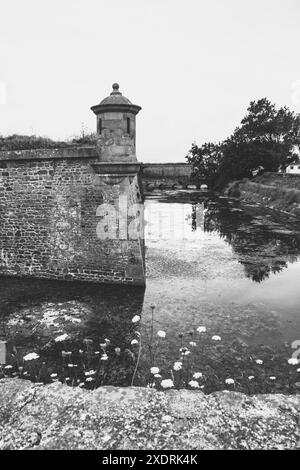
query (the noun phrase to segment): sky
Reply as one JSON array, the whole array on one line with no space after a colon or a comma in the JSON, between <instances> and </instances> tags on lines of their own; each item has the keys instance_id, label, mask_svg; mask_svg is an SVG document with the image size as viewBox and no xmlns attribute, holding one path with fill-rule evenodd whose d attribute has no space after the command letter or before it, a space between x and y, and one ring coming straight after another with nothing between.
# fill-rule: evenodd
<instances>
[{"instance_id":1,"label":"sky","mask_svg":"<svg viewBox=\"0 0 300 470\"><path fill-rule=\"evenodd\" d=\"M137 117L137 157L140 162L183 162L193 141L200 145L207 141L219 141L230 135L242 119L251 100L267 97L278 106L286 105L296 112L300 112L300 0L50 0L0 0L0 134L7 135L14 133L46 136L58 139L66 139L80 134L83 127L87 133L96 131L96 119L90 108L110 93L112 83L119 82L121 93L143 108Z\"/></svg>"}]
</instances>

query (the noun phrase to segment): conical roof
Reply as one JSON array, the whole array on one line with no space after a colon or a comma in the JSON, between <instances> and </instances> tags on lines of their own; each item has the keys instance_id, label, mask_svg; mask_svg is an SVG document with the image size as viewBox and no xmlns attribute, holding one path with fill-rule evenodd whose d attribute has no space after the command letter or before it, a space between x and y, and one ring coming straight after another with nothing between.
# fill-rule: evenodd
<instances>
[{"instance_id":1,"label":"conical roof","mask_svg":"<svg viewBox=\"0 0 300 470\"><path fill-rule=\"evenodd\" d=\"M124 96L122 94L119 90L119 84L115 82L112 86L113 90L110 95L102 100L99 104L92 107L91 110L97 115L103 112L116 111L131 112L136 115L141 109L141 107L136 105L132 104L130 100Z\"/></svg>"},{"instance_id":2,"label":"conical roof","mask_svg":"<svg viewBox=\"0 0 300 470\"><path fill-rule=\"evenodd\" d=\"M100 103L100 105L109 104L132 104L130 100L124 96L122 94L119 90L119 84L115 82L112 86L113 90L108 97L104 98Z\"/></svg>"}]
</instances>

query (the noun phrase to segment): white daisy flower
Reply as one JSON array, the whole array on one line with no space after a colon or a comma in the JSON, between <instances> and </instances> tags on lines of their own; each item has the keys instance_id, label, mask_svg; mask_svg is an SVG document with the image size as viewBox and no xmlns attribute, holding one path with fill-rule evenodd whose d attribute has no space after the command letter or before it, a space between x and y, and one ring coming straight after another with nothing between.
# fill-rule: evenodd
<instances>
[{"instance_id":1,"label":"white daisy flower","mask_svg":"<svg viewBox=\"0 0 300 470\"><path fill-rule=\"evenodd\" d=\"M201 333L206 332L206 327L204 326L200 326L197 328L197 332Z\"/></svg>"},{"instance_id":2,"label":"white daisy flower","mask_svg":"<svg viewBox=\"0 0 300 470\"><path fill-rule=\"evenodd\" d=\"M172 380L170 379L165 379L161 381L161 386L164 388L170 388L174 387L174 384Z\"/></svg>"},{"instance_id":3,"label":"white daisy flower","mask_svg":"<svg viewBox=\"0 0 300 470\"><path fill-rule=\"evenodd\" d=\"M141 320L140 319L141 317L139 315L135 315L132 319L132 323L136 323Z\"/></svg>"},{"instance_id":4,"label":"white daisy flower","mask_svg":"<svg viewBox=\"0 0 300 470\"><path fill-rule=\"evenodd\" d=\"M234 379L230 378L229 378L225 380L225 383L229 385L231 385L235 383Z\"/></svg>"},{"instance_id":5,"label":"white daisy flower","mask_svg":"<svg viewBox=\"0 0 300 470\"><path fill-rule=\"evenodd\" d=\"M193 388L199 388L199 383L195 380L191 380L188 384Z\"/></svg>"},{"instance_id":6,"label":"white daisy flower","mask_svg":"<svg viewBox=\"0 0 300 470\"><path fill-rule=\"evenodd\" d=\"M291 365L295 365L299 364L299 360L296 358L290 358L289 360L288 358L288 363Z\"/></svg>"},{"instance_id":7,"label":"white daisy flower","mask_svg":"<svg viewBox=\"0 0 300 470\"><path fill-rule=\"evenodd\" d=\"M201 372L197 372L193 374L193 378L197 379L202 378L203 374Z\"/></svg>"},{"instance_id":8,"label":"white daisy flower","mask_svg":"<svg viewBox=\"0 0 300 470\"><path fill-rule=\"evenodd\" d=\"M68 335L66 334L62 334L64 335L61 335L55 338L54 341L56 342L60 342L65 341L68 337Z\"/></svg>"},{"instance_id":9,"label":"white daisy flower","mask_svg":"<svg viewBox=\"0 0 300 470\"><path fill-rule=\"evenodd\" d=\"M38 359L40 356L33 352L34 353L30 353L23 357L24 360L27 361Z\"/></svg>"},{"instance_id":10,"label":"white daisy flower","mask_svg":"<svg viewBox=\"0 0 300 470\"><path fill-rule=\"evenodd\" d=\"M160 330L157 332L157 336L159 336L161 338L165 338L166 337L166 333L164 331Z\"/></svg>"},{"instance_id":11,"label":"white daisy flower","mask_svg":"<svg viewBox=\"0 0 300 470\"><path fill-rule=\"evenodd\" d=\"M217 341L221 341L221 337L217 335L213 335L215 336L212 336L212 340Z\"/></svg>"}]
</instances>

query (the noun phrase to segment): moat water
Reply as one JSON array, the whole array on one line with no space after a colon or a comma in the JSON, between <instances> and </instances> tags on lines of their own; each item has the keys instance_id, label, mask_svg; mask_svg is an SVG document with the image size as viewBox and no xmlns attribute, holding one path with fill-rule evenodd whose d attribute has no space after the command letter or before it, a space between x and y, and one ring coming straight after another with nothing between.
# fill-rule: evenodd
<instances>
[{"instance_id":1,"label":"moat water","mask_svg":"<svg viewBox=\"0 0 300 470\"><path fill-rule=\"evenodd\" d=\"M176 387L200 387L205 393L226 388L250 393L269 392L297 393L300 389L300 365L296 365L300 343L300 224L290 215L274 213L259 206L242 205L237 201L207 193L188 191L171 191L147 196L145 204L147 289L122 286L104 286L79 283L1 278L0 297L0 339L7 341L7 367L2 366L2 376L19 376L46 383L57 380L91 389L100 385L136 385L161 387L161 380L171 379ZM29 360L24 363L22 358L33 351L40 357L36 360ZM160 377L150 373L150 367L158 367ZM174 362L180 362L179 370L174 369ZM64 341L54 340L68 334ZM137 322L131 322L134 316L140 317ZM235 382L225 383L230 378Z\"/></svg>"}]
</instances>

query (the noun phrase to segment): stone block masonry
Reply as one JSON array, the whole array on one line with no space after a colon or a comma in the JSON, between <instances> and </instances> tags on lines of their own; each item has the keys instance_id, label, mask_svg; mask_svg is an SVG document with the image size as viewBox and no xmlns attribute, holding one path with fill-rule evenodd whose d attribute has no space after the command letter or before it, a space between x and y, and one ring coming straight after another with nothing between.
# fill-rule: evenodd
<instances>
[{"instance_id":1,"label":"stone block masonry","mask_svg":"<svg viewBox=\"0 0 300 470\"><path fill-rule=\"evenodd\" d=\"M0 152L0 274L15 276L114 283L141 285L145 284L144 267L143 235L141 230L136 230L132 220L135 216L135 208L141 201L137 175L120 177L112 182L98 176L93 166L99 159L97 148L90 147L60 149ZM130 233L120 238L118 215L114 219L113 214L118 214L120 196L126 196L127 211L132 215L128 222L133 228ZM115 233L116 237L99 235L99 225ZM100 211L104 203L116 209L105 213ZM110 212L109 224L104 223Z\"/></svg>"}]
</instances>

